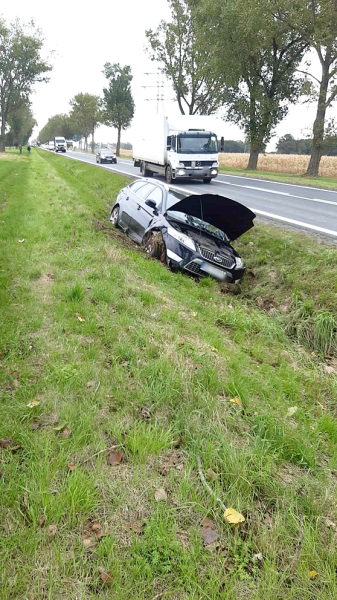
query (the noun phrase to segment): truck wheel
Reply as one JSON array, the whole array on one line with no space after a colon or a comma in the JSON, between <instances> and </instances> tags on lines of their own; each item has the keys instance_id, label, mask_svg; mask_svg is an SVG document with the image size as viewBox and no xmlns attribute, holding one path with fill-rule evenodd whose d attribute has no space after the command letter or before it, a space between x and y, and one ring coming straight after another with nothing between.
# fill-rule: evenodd
<instances>
[{"instance_id":1,"label":"truck wheel","mask_svg":"<svg viewBox=\"0 0 337 600\"><path fill-rule=\"evenodd\" d=\"M166 170L165 175L166 182L170 184L172 181L172 171L170 166L167 166Z\"/></svg>"},{"instance_id":2,"label":"truck wheel","mask_svg":"<svg viewBox=\"0 0 337 600\"><path fill-rule=\"evenodd\" d=\"M211 178L204 178L203 181L205 183L211 183Z\"/></svg>"},{"instance_id":3,"label":"truck wheel","mask_svg":"<svg viewBox=\"0 0 337 600\"><path fill-rule=\"evenodd\" d=\"M164 241L162 235L160 231L153 232L149 232L146 236L144 244L144 248L146 253L150 258L157 259L164 263L166 262L166 249Z\"/></svg>"},{"instance_id":4,"label":"truck wheel","mask_svg":"<svg viewBox=\"0 0 337 600\"><path fill-rule=\"evenodd\" d=\"M144 162L142 162L141 165L141 172L144 177L151 177L153 173L146 168L146 163Z\"/></svg>"}]
</instances>

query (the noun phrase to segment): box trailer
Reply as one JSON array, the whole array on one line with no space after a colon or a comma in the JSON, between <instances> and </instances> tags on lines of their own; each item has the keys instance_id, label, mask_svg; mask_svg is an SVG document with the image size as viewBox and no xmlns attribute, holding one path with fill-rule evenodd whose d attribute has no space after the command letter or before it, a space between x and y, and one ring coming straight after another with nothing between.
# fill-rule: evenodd
<instances>
[{"instance_id":1,"label":"box trailer","mask_svg":"<svg viewBox=\"0 0 337 600\"><path fill-rule=\"evenodd\" d=\"M155 117L139 126L133 144L133 155L134 165L140 167L141 173L147 177L154 174L164 175L168 184L177 179L201 179L207 184L218 175L218 147L217 136L211 131L198 127L198 116L186 116L180 119L179 128L170 123L167 117Z\"/></svg>"}]
</instances>

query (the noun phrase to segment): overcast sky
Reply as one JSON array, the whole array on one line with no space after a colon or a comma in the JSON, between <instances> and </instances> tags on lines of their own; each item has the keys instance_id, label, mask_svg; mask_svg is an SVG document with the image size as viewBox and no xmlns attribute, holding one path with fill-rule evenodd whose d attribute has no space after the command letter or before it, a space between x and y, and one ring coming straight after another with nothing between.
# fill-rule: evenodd
<instances>
[{"instance_id":1,"label":"overcast sky","mask_svg":"<svg viewBox=\"0 0 337 600\"><path fill-rule=\"evenodd\" d=\"M69 111L69 99L79 92L86 92L100 96L106 80L102 74L104 62L117 62L131 65L133 76L133 91L136 108L134 124L156 114L157 102L145 100L156 97L156 87L144 89L144 85L156 85L156 75L145 75L144 72L156 72L156 65L149 60L144 50L145 42L145 29L156 28L160 20L169 18L167 0L128 0L124 2L113 0L101 1L59 0L55 3L39 0L16 0L2 6L1 13L7 19L12 19L18 16L24 22L32 18L43 31L47 39L47 48L54 51L53 68L49 84L37 84L36 91L32 99L33 111L38 124L34 136L45 125L49 117L58 113L65 113ZM290 109L288 117L277 127L276 134L268 148L273 150L278 137L290 132L296 137L301 137L305 129L312 125L315 113L315 105L298 105ZM243 133L239 128L220 120L213 121L213 128L217 134L229 139L244 139ZM180 114L174 101L172 91L169 87L163 89L166 99L160 109L173 120L175 115ZM97 141L116 142L116 130L106 127L100 127L95 136ZM128 130L122 133L122 141L132 141L135 125Z\"/></svg>"}]
</instances>

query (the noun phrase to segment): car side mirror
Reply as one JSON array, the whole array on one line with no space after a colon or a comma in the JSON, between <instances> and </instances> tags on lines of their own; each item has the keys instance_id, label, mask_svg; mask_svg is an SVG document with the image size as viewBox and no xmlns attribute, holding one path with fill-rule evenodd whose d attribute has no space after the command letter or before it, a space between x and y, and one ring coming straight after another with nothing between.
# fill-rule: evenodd
<instances>
[{"instance_id":1,"label":"car side mirror","mask_svg":"<svg viewBox=\"0 0 337 600\"><path fill-rule=\"evenodd\" d=\"M145 202L146 204L147 205L154 210L156 210L157 207L156 202L150 199Z\"/></svg>"}]
</instances>

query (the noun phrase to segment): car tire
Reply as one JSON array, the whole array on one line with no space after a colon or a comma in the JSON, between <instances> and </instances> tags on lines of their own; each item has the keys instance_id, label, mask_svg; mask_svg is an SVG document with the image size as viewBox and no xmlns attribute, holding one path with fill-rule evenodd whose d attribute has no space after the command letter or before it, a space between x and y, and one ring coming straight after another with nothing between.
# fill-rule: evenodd
<instances>
[{"instance_id":1,"label":"car tire","mask_svg":"<svg viewBox=\"0 0 337 600\"><path fill-rule=\"evenodd\" d=\"M110 219L111 224L116 228L119 228L119 207L118 205L114 207L111 212Z\"/></svg>"},{"instance_id":2,"label":"car tire","mask_svg":"<svg viewBox=\"0 0 337 600\"><path fill-rule=\"evenodd\" d=\"M172 170L170 166L167 166L165 173L165 177L166 181L168 184L172 183Z\"/></svg>"},{"instance_id":3,"label":"car tire","mask_svg":"<svg viewBox=\"0 0 337 600\"><path fill-rule=\"evenodd\" d=\"M212 182L210 181L213 179L209 178L205 178L204 177L203 182L208 184Z\"/></svg>"},{"instance_id":4,"label":"car tire","mask_svg":"<svg viewBox=\"0 0 337 600\"><path fill-rule=\"evenodd\" d=\"M167 263L167 259L166 246L162 234L159 230L154 232L149 232L146 236L144 243L144 250L148 257L154 259L158 260L163 263Z\"/></svg>"}]
</instances>

